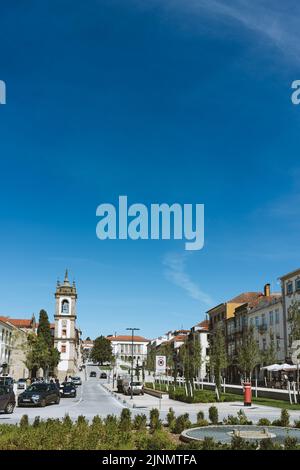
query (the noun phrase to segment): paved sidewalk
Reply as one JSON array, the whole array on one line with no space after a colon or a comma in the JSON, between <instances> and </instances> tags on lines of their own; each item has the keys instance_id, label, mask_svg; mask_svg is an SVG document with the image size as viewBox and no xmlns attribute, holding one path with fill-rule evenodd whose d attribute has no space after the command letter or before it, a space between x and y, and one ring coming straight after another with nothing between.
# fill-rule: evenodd
<instances>
[{"instance_id":1,"label":"paved sidewalk","mask_svg":"<svg viewBox=\"0 0 300 470\"><path fill-rule=\"evenodd\" d=\"M185 413L189 413L191 421L196 421L197 414L200 410L204 412L206 420L208 417L208 409L213 405L218 408L219 416L219 420L222 420L229 415L236 415L239 410L243 409L247 417L255 423L262 418L266 418L272 421L279 418L281 412L280 408L271 407L254 404L250 407L244 407L244 403L240 401L223 403L205 403L189 404L166 398L159 399L153 396L146 394L142 396L134 396L132 401L130 397L122 394L112 392L112 384L105 384L105 387L122 403L131 408L134 414L148 413L150 409L155 408L159 409L161 413L161 417L164 419L170 407L174 409L174 412L178 415ZM289 410L291 424L295 419L300 420L300 408L299 411Z\"/></svg>"}]
</instances>

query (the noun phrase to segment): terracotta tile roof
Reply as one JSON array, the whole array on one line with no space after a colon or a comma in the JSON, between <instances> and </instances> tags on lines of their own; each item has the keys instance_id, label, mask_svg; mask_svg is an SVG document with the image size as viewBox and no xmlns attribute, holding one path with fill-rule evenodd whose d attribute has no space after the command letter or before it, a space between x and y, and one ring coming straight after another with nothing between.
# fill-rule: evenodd
<instances>
[{"instance_id":1,"label":"terracotta tile roof","mask_svg":"<svg viewBox=\"0 0 300 470\"><path fill-rule=\"evenodd\" d=\"M19 328L31 328L32 326L32 319L16 319L8 317L1 316L0 319L1 321L8 322L15 326Z\"/></svg>"},{"instance_id":2,"label":"terracotta tile roof","mask_svg":"<svg viewBox=\"0 0 300 470\"><path fill-rule=\"evenodd\" d=\"M228 301L226 302L229 303L247 303L253 301L259 297L263 296L263 293L261 292L245 292L247 293L243 293L235 297Z\"/></svg>"},{"instance_id":3,"label":"terracotta tile roof","mask_svg":"<svg viewBox=\"0 0 300 470\"><path fill-rule=\"evenodd\" d=\"M209 330L209 321L207 320L205 320L201 322L196 325L197 326L203 328L201 329Z\"/></svg>"},{"instance_id":4,"label":"terracotta tile roof","mask_svg":"<svg viewBox=\"0 0 300 470\"><path fill-rule=\"evenodd\" d=\"M170 340L170 342L174 342L185 341L185 340L187 337L187 335L178 335L174 337Z\"/></svg>"},{"instance_id":5,"label":"terracotta tile roof","mask_svg":"<svg viewBox=\"0 0 300 470\"><path fill-rule=\"evenodd\" d=\"M255 300L257 301L253 302L250 302L252 303L248 306L252 309L260 309L268 306L274 304L277 300L277 302L281 300L282 298L281 294L279 293L275 293L268 296L262 296Z\"/></svg>"},{"instance_id":6,"label":"terracotta tile roof","mask_svg":"<svg viewBox=\"0 0 300 470\"><path fill-rule=\"evenodd\" d=\"M130 335L119 335L117 336L108 336L107 339L111 341L132 341L132 336ZM134 336L133 339L134 342L149 342L149 340L141 336Z\"/></svg>"}]
</instances>

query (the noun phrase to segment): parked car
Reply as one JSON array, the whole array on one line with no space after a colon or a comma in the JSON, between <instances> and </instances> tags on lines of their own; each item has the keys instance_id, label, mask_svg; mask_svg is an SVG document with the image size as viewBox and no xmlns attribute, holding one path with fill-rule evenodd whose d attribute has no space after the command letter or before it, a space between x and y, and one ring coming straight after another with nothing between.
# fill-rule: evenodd
<instances>
[{"instance_id":1,"label":"parked car","mask_svg":"<svg viewBox=\"0 0 300 470\"><path fill-rule=\"evenodd\" d=\"M63 397L68 397L72 398L76 397L77 391L76 393L76 388L73 382L63 382L60 387L60 396Z\"/></svg>"},{"instance_id":2,"label":"parked car","mask_svg":"<svg viewBox=\"0 0 300 470\"><path fill-rule=\"evenodd\" d=\"M91 371L90 373L90 377L96 377L97 375L95 371Z\"/></svg>"},{"instance_id":3,"label":"parked car","mask_svg":"<svg viewBox=\"0 0 300 470\"><path fill-rule=\"evenodd\" d=\"M14 383L14 379L13 378L6 375L7 376L0 376L0 387L1 385L6 386L6 385L12 387L13 387Z\"/></svg>"},{"instance_id":4,"label":"parked car","mask_svg":"<svg viewBox=\"0 0 300 470\"><path fill-rule=\"evenodd\" d=\"M100 379L107 379L107 374L104 372L103 371L100 375Z\"/></svg>"},{"instance_id":5,"label":"parked car","mask_svg":"<svg viewBox=\"0 0 300 470\"><path fill-rule=\"evenodd\" d=\"M125 383L123 387L124 389L124 393L127 395L131 395L131 389L133 395L144 395L144 387L142 382L128 382L126 385Z\"/></svg>"},{"instance_id":6,"label":"parked car","mask_svg":"<svg viewBox=\"0 0 300 470\"><path fill-rule=\"evenodd\" d=\"M77 377L71 377L71 379L74 385L77 386L82 385L82 382L80 377L76 376Z\"/></svg>"},{"instance_id":7,"label":"parked car","mask_svg":"<svg viewBox=\"0 0 300 470\"><path fill-rule=\"evenodd\" d=\"M23 378L20 378L17 383L17 389L19 390L24 389L22 390L26 389L26 383L27 379Z\"/></svg>"},{"instance_id":8,"label":"parked car","mask_svg":"<svg viewBox=\"0 0 300 470\"><path fill-rule=\"evenodd\" d=\"M39 406L43 407L50 403L54 403L59 404L60 400L60 392L56 384L52 383L49 384L45 383L40 383L36 382L31 385L23 392L18 396L18 406Z\"/></svg>"},{"instance_id":9,"label":"parked car","mask_svg":"<svg viewBox=\"0 0 300 470\"><path fill-rule=\"evenodd\" d=\"M16 403L15 395L13 390L11 386L9 385L0 385L0 411L10 414L13 413Z\"/></svg>"}]
</instances>

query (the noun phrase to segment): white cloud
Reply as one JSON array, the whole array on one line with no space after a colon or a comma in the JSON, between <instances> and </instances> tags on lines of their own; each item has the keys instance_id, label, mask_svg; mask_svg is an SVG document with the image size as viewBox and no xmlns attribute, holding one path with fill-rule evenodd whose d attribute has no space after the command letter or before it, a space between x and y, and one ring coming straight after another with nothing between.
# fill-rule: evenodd
<instances>
[{"instance_id":1,"label":"white cloud","mask_svg":"<svg viewBox=\"0 0 300 470\"><path fill-rule=\"evenodd\" d=\"M190 15L192 19L198 21L199 25L204 23L204 20L218 21L231 26L235 23L240 25L251 33L258 34L282 51L284 55L299 61L300 46L299 37L299 28L300 6L299 2L295 0L281 1L283 0L191 0L152 0L152 4L159 6L168 12L168 18L172 12L184 15ZM186 27L186 19L181 18ZM218 33L218 27L213 31ZM222 26L219 31L223 31Z\"/></svg>"},{"instance_id":2,"label":"white cloud","mask_svg":"<svg viewBox=\"0 0 300 470\"><path fill-rule=\"evenodd\" d=\"M185 253L183 254L170 253L165 256L163 263L165 267L164 273L166 277L169 281L183 289L190 297L205 304L205 305L210 306L213 304L212 298L206 293L202 291L196 283L192 281L189 275L186 271L186 261L188 254Z\"/></svg>"}]
</instances>

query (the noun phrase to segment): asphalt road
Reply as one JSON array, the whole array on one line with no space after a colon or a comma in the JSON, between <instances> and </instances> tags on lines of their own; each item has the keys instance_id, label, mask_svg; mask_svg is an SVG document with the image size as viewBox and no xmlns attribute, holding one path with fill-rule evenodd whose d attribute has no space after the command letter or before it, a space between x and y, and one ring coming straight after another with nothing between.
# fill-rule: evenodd
<instances>
[{"instance_id":1,"label":"asphalt road","mask_svg":"<svg viewBox=\"0 0 300 470\"><path fill-rule=\"evenodd\" d=\"M13 424L18 423L23 414L27 414L31 422L38 415L41 419L54 418L62 418L67 414L73 419L77 419L78 416L83 415L88 419L92 419L95 415L104 416L111 414L119 415L124 407L104 389L102 384L108 381L99 379L100 369L94 366L87 366L86 378L84 373L81 374L82 380L82 386L77 387L77 398L61 398L60 404L49 405L44 408L38 407L16 407L13 414L9 415L5 414L0 414L0 424ZM89 375L92 370L96 370L97 378L90 378Z\"/></svg>"}]
</instances>

